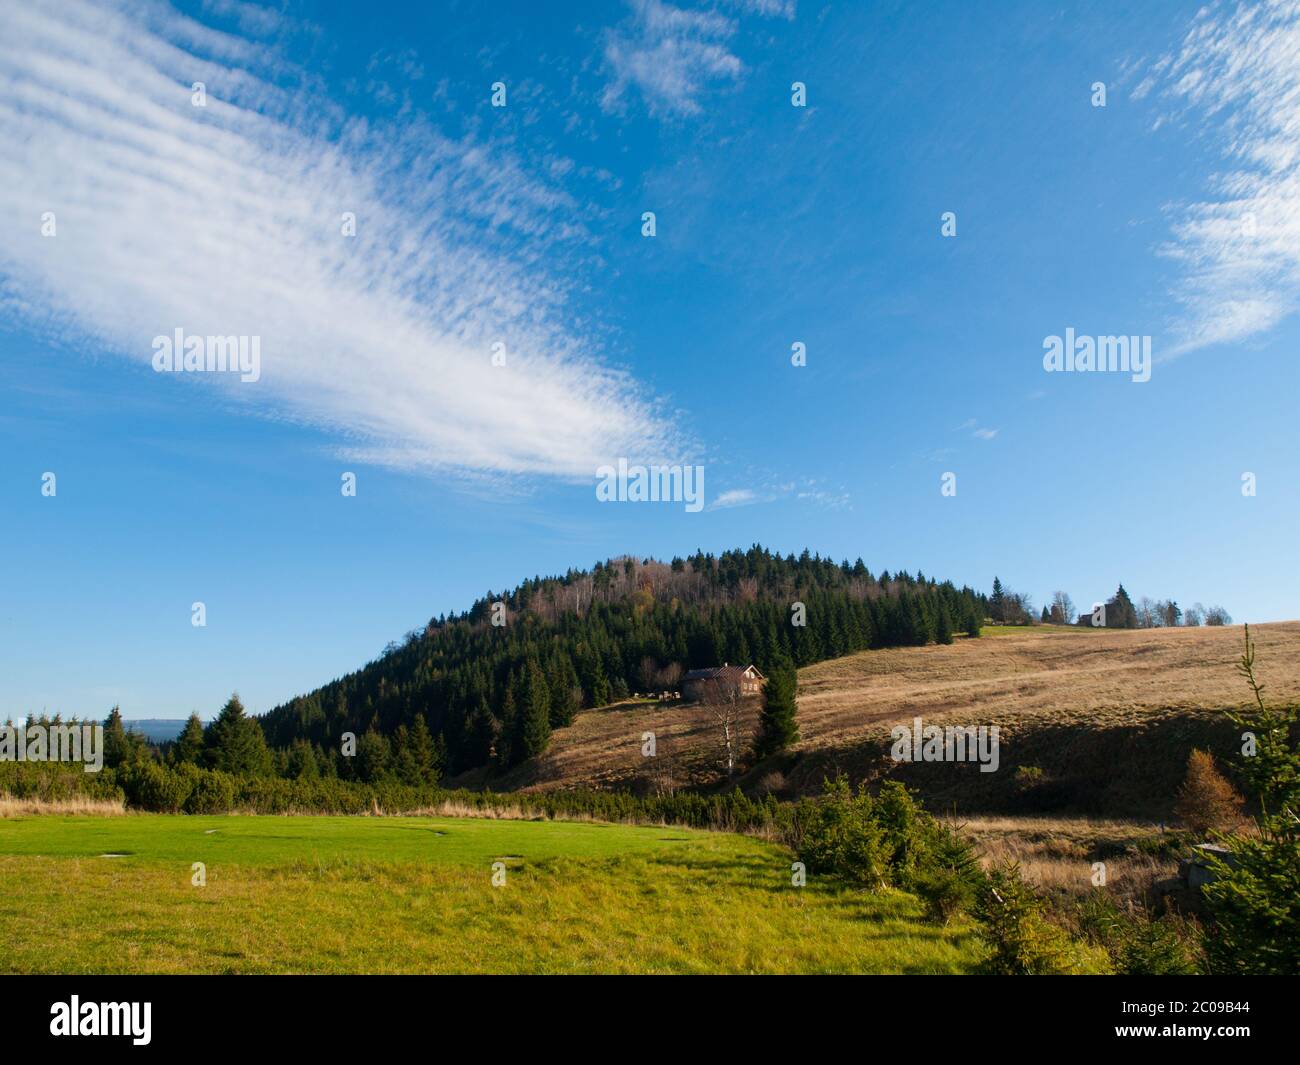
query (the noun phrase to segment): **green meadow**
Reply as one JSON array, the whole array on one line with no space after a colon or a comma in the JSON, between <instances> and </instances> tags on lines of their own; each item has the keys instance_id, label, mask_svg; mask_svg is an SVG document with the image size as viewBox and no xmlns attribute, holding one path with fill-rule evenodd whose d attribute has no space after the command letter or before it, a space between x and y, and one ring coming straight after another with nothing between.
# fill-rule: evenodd
<instances>
[{"instance_id":1,"label":"green meadow","mask_svg":"<svg viewBox=\"0 0 1300 1065\"><path fill-rule=\"evenodd\" d=\"M966 926L940 927L922 920L919 901L901 892L866 893L810 878L804 888L791 885L791 853L778 845L747 837L680 829L581 823L444 818L186 816L140 814L114 817L31 816L0 819L0 972L11 973L952 973L972 969L978 950ZM194 886L195 862L204 863L206 884ZM504 884L493 885L493 863L504 863Z\"/></svg>"}]
</instances>

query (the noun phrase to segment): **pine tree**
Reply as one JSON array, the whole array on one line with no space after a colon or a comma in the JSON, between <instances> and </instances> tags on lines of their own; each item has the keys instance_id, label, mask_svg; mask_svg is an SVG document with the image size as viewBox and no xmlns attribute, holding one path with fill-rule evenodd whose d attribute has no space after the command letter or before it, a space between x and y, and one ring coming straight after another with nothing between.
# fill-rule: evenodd
<instances>
[{"instance_id":1,"label":"pine tree","mask_svg":"<svg viewBox=\"0 0 1300 1065\"><path fill-rule=\"evenodd\" d=\"M317 779L320 775L320 770L313 745L299 739L291 746L286 763L285 775L292 779Z\"/></svg>"},{"instance_id":2,"label":"pine tree","mask_svg":"<svg viewBox=\"0 0 1300 1065\"><path fill-rule=\"evenodd\" d=\"M537 663L531 663L525 675L525 692L523 705L520 711L520 749L518 753L520 761L540 755L547 747L551 735L549 693Z\"/></svg>"},{"instance_id":3,"label":"pine tree","mask_svg":"<svg viewBox=\"0 0 1300 1065\"><path fill-rule=\"evenodd\" d=\"M204 730L203 725L197 713L193 713L189 716L184 729L172 750L173 761L178 764L198 764L202 757L204 741Z\"/></svg>"},{"instance_id":4,"label":"pine tree","mask_svg":"<svg viewBox=\"0 0 1300 1065\"><path fill-rule=\"evenodd\" d=\"M935 637L936 643L943 645L953 644L954 638L952 620L946 603L940 602L935 625Z\"/></svg>"},{"instance_id":5,"label":"pine tree","mask_svg":"<svg viewBox=\"0 0 1300 1065\"><path fill-rule=\"evenodd\" d=\"M1128 594L1121 583L1115 596L1105 606L1105 626L1111 628L1136 628L1138 623L1136 610Z\"/></svg>"},{"instance_id":6,"label":"pine tree","mask_svg":"<svg viewBox=\"0 0 1300 1065\"><path fill-rule=\"evenodd\" d=\"M793 664L788 661L782 661L771 668L764 686L764 704L760 714L758 733L755 742L755 754L758 759L766 758L785 750L799 739L797 720L797 675Z\"/></svg>"},{"instance_id":7,"label":"pine tree","mask_svg":"<svg viewBox=\"0 0 1300 1065\"><path fill-rule=\"evenodd\" d=\"M571 660L567 654L561 654L555 666L550 685L550 713L552 727L566 727L571 724L581 698L575 698L575 691L580 693L581 689L576 671Z\"/></svg>"},{"instance_id":8,"label":"pine tree","mask_svg":"<svg viewBox=\"0 0 1300 1065\"><path fill-rule=\"evenodd\" d=\"M509 767L516 764L515 753L518 725L517 720L519 712L515 702L513 675L511 681L506 685L500 708L500 724L495 743L495 756L501 767Z\"/></svg>"},{"instance_id":9,"label":"pine tree","mask_svg":"<svg viewBox=\"0 0 1300 1065\"><path fill-rule=\"evenodd\" d=\"M1004 590L999 578L995 576L992 588L992 593L989 598L989 616L996 622L1003 622L1006 609L1006 600Z\"/></svg>"},{"instance_id":10,"label":"pine tree","mask_svg":"<svg viewBox=\"0 0 1300 1065\"><path fill-rule=\"evenodd\" d=\"M103 741L104 763L108 768L115 768L130 760L133 750L131 742L125 730L119 707L114 706L104 724L104 736ZM29 714L29 728L33 722Z\"/></svg>"},{"instance_id":11,"label":"pine tree","mask_svg":"<svg viewBox=\"0 0 1300 1065\"><path fill-rule=\"evenodd\" d=\"M433 740L423 715L416 715L415 723L410 730L407 751L410 765L412 769L412 778L407 782L418 785L436 784L438 775L438 761Z\"/></svg>"},{"instance_id":12,"label":"pine tree","mask_svg":"<svg viewBox=\"0 0 1300 1065\"><path fill-rule=\"evenodd\" d=\"M381 779L388 770L392 760L392 749L389 740L372 725L358 740L356 752L357 774L362 781L372 783Z\"/></svg>"},{"instance_id":13,"label":"pine tree","mask_svg":"<svg viewBox=\"0 0 1300 1065\"><path fill-rule=\"evenodd\" d=\"M480 696L474 711L467 724L464 745L463 756L468 766L478 766L487 763L491 758L498 734L498 724L491 712L485 697Z\"/></svg>"},{"instance_id":14,"label":"pine tree","mask_svg":"<svg viewBox=\"0 0 1300 1065\"><path fill-rule=\"evenodd\" d=\"M263 776L271 771L271 759L260 724L254 719L247 716L236 692L228 701L207 730L205 737L204 759L209 767L240 776Z\"/></svg>"}]
</instances>

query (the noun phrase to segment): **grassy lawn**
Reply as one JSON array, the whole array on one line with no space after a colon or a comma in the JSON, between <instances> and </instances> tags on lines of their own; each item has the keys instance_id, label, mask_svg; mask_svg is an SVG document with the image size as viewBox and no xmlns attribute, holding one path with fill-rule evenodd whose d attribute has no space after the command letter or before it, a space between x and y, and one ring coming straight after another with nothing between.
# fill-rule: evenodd
<instances>
[{"instance_id":1,"label":"grassy lawn","mask_svg":"<svg viewBox=\"0 0 1300 1065\"><path fill-rule=\"evenodd\" d=\"M0 820L0 971L10 973L175 972L549 972L961 972L974 965L977 949L963 925L945 929L922 922L917 900L900 893L869 895L810 880L803 889L790 886L790 854L776 845L744 837L684 830L569 823L427 818L219 817L134 815L104 818L43 816ZM206 863L207 886L191 886L191 863ZM491 864L506 861L506 885L493 887Z\"/></svg>"}]
</instances>

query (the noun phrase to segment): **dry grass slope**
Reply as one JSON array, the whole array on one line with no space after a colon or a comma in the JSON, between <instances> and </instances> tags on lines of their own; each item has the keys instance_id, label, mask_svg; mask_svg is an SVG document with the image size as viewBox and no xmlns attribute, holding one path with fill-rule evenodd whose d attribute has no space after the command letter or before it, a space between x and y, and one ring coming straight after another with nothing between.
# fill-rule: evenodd
<instances>
[{"instance_id":1,"label":"dry grass slope","mask_svg":"<svg viewBox=\"0 0 1300 1065\"><path fill-rule=\"evenodd\" d=\"M1203 746L1225 759L1231 756L1235 737L1221 711L1244 704L1246 691L1234 671L1243 641L1241 626L1214 628L1122 631L1040 627L998 633L945 646L869 651L800 670L799 722L802 738L793 756L781 764L790 792L816 791L825 775L841 769L856 778L893 772L919 788L937 806L962 811L1070 811L1101 816L1166 818L1192 746ZM572 727L557 732L546 755L490 783L495 790L541 790L570 787L653 787L652 766L662 775L667 765L677 786L720 783L719 744L707 711L687 705L628 702L580 714ZM981 774L973 767L930 763L899 768L882 758L890 728L917 716L928 722L998 725L1003 763L998 773ZM1252 627L1270 699L1300 699L1300 621ZM641 755L642 733L655 732L659 755L653 764ZM1015 777L1020 765L1042 770L1041 783L1028 788ZM754 785L770 768L761 766L741 782Z\"/></svg>"}]
</instances>

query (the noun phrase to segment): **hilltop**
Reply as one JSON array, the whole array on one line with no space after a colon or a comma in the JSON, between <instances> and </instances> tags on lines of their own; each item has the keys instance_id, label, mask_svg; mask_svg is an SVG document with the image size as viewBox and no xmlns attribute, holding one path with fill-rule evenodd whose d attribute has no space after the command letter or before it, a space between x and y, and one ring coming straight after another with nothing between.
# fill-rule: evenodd
<instances>
[{"instance_id":1,"label":"hilltop","mask_svg":"<svg viewBox=\"0 0 1300 1065\"><path fill-rule=\"evenodd\" d=\"M310 746L312 763L331 762L340 775L380 771L390 757L388 736L400 752L406 735L427 728L446 772L460 773L477 768L506 771L545 751L554 731L572 726L578 711L599 709L640 692L673 689L685 670L728 663L755 663L764 671L784 661L802 666L865 649L952 642L956 633L978 635L988 600L971 589L907 572L873 574L862 561L838 563L809 553L781 556L756 545L751 549L660 561L627 557L596 564L592 569L526 581L507 593L488 592L463 614L437 617L361 669L273 709L260 719L268 742L277 749ZM355 761L337 756L345 732L369 739Z\"/></svg>"}]
</instances>

